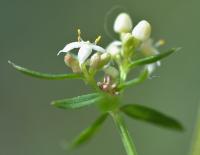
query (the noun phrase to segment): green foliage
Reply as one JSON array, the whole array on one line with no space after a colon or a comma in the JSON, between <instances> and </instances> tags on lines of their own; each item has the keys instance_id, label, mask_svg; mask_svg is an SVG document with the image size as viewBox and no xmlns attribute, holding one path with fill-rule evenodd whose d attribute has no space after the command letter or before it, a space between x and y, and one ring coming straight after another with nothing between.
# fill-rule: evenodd
<instances>
[{"instance_id":1,"label":"green foliage","mask_svg":"<svg viewBox=\"0 0 200 155\"><path fill-rule=\"evenodd\" d=\"M162 113L155 110L141 105L132 104L130 105L126 105L121 107L120 110L130 117L136 119L143 121L144 121L160 126L168 128L177 130L182 131L183 129L182 125L176 120L170 117L163 114Z\"/></svg>"},{"instance_id":2,"label":"green foliage","mask_svg":"<svg viewBox=\"0 0 200 155\"><path fill-rule=\"evenodd\" d=\"M158 61L166 57L179 50L181 49L179 48L172 48L172 49L166 52L151 56L143 58L136 60L129 64L129 68L132 68L136 66L150 64Z\"/></svg>"},{"instance_id":3,"label":"green foliage","mask_svg":"<svg viewBox=\"0 0 200 155\"><path fill-rule=\"evenodd\" d=\"M147 69L144 69L137 78L134 79L123 83L120 85L119 85L118 89L120 90L128 87L133 86L137 84L141 83L148 78L148 73Z\"/></svg>"},{"instance_id":4,"label":"green foliage","mask_svg":"<svg viewBox=\"0 0 200 155\"><path fill-rule=\"evenodd\" d=\"M7 62L18 71L29 76L31 76L37 78L49 80L56 80L71 79L80 79L84 77L80 74L73 74L75 73L69 74L55 74L43 73L35 71L25 68L22 67L17 65L10 61Z\"/></svg>"},{"instance_id":5,"label":"green foliage","mask_svg":"<svg viewBox=\"0 0 200 155\"><path fill-rule=\"evenodd\" d=\"M53 103L51 104L58 108L67 109L73 109L80 108L91 105L96 103L101 99L101 95L98 93L93 93L91 94L90 94L79 96L72 98L68 99L64 99L51 102Z\"/></svg>"},{"instance_id":6,"label":"green foliage","mask_svg":"<svg viewBox=\"0 0 200 155\"><path fill-rule=\"evenodd\" d=\"M118 130L121 136L122 141L125 149L127 153L127 155L137 155L136 149L134 144L129 133L124 121L120 114L115 112L112 112L111 114Z\"/></svg>"},{"instance_id":7,"label":"green foliage","mask_svg":"<svg viewBox=\"0 0 200 155\"><path fill-rule=\"evenodd\" d=\"M106 112L105 114L103 114L96 119L91 125L84 130L74 139L70 145L70 148L74 148L79 146L89 141L100 128L106 119L108 115Z\"/></svg>"}]
</instances>

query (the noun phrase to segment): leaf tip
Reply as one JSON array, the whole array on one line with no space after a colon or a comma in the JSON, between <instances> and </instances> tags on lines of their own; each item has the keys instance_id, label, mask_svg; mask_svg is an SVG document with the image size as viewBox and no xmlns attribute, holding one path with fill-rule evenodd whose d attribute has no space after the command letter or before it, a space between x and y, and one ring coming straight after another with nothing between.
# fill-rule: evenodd
<instances>
[{"instance_id":1,"label":"leaf tip","mask_svg":"<svg viewBox=\"0 0 200 155\"><path fill-rule=\"evenodd\" d=\"M182 47L179 47L175 48L176 51L178 51L182 49Z\"/></svg>"},{"instance_id":2,"label":"leaf tip","mask_svg":"<svg viewBox=\"0 0 200 155\"><path fill-rule=\"evenodd\" d=\"M12 61L8 60L8 64L12 65L13 67L14 65L14 63Z\"/></svg>"},{"instance_id":3,"label":"leaf tip","mask_svg":"<svg viewBox=\"0 0 200 155\"><path fill-rule=\"evenodd\" d=\"M54 101L53 100L50 104L50 105L55 106L56 106L56 102Z\"/></svg>"},{"instance_id":4,"label":"leaf tip","mask_svg":"<svg viewBox=\"0 0 200 155\"><path fill-rule=\"evenodd\" d=\"M178 130L176 131L184 132L185 130L184 126L183 125L179 123L176 128Z\"/></svg>"}]
</instances>

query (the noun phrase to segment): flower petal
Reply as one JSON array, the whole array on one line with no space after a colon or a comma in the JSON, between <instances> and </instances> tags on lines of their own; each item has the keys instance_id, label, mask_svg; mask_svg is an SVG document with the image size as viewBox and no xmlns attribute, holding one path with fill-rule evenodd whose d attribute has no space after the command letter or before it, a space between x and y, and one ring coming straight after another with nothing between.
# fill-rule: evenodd
<instances>
[{"instance_id":1,"label":"flower petal","mask_svg":"<svg viewBox=\"0 0 200 155\"><path fill-rule=\"evenodd\" d=\"M106 51L105 49L97 45L93 44L90 45L93 50L103 53L107 52Z\"/></svg>"},{"instance_id":2,"label":"flower petal","mask_svg":"<svg viewBox=\"0 0 200 155\"><path fill-rule=\"evenodd\" d=\"M146 65L149 75L150 75L155 71L157 64L155 63L151 63L153 64Z\"/></svg>"},{"instance_id":3,"label":"flower petal","mask_svg":"<svg viewBox=\"0 0 200 155\"><path fill-rule=\"evenodd\" d=\"M92 48L90 44L82 44L81 48L79 50L78 55L78 59L80 64L84 63L87 58L89 57L92 52Z\"/></svg>"},{"instance_id":4,"label":"flower petal","mask_svg":"<svg viewBox=\"0 0 200 155\"><path fill-rule=\"evenodd\" d=\"M116 40L112 42L108 45L121 46L122 44L122 42L117 40Z\"/></svg>"},{"instance_id":5,"label":"flower petal","mask_svg":"<svg viewBox=\"0 0 200 155\"><path fill-rule=\"evenodd\" d=\"M65 52L66 53L76 48L80 48L81 47L83 43L81 42L74 42L67 44L63 49L59 51L57 55L58 55L62 52Z\"/></svg>"},{"instance_id":6,"label":"flower petal","mask_svg":"<svg viewBox=\"0 0 200 155\"><path fill-rule=\"evenodd\" d=\"M111 54L112 57L114 57L118 54L119 54L121 50L120 47L122 44L120 41L114 41L112 42L107 46L106 51Z\"/></svg>"},{"instance_id":7,"label":"flower petal","mask_svg":"<svg viewBox=\"0 0 200 155\"><path fill-rule=\"evenodd\" d=\"M143 20L139 22L134 28L132 32L132 35L137 39L141 41L144 41L148 39L151 33L151 25L145 20Z\"/></svg>"}]
</instances>

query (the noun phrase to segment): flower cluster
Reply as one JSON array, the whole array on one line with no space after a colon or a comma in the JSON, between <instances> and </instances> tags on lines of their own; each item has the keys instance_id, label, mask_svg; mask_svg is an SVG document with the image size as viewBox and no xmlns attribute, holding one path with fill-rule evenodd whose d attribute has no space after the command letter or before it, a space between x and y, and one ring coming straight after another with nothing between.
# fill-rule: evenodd
<instances>
[{"instance_id":1,"label":"flower cluster","mask_svg":"<svg viewBox=\"0 0 200 155\"><path fill-rule=\"evenodd\" d=\"M63 49L58 52L58 56L61 53L66 53L64 60L65 64L71 69L73 73L61 74L51 74L34 71L17 65L10 61L8 61L16 70L27 75L38 78L51 80L74 79L79 79L83 80L94 88L94 92L71 98L56 100L52 102L55 107L65 109L76 109L85 107L91 105L96 104L101 112L100 116L87 128L70 143L70 147L74 148L86 142L95 134L105 121L109 115L112 117L121 136L127 155L137 155L137 152L121 114L123 113L131 118L151 123L157 125L181 131L183 130L183 126L179 122L172 118L155 110L139 104L126 104L122 103L121 96L119 96L123 91L126 88L142 82L148 78L156 68L156 67L161 65L160 60L168 56L178 50L174 48L166 52L159 53L157 48L165 43L163 40L159 40L158 42L154 43L150 36L151 34L151 25L145 20L141 21L133 27L133 23L130 17L127 13L122 13L117 16L113 28L120 38L113 41L104 48L98 45L101 38L99 35L94 42L84 41L81 37L81 31L78 29L78 41L67 44ZM127 77L129 72L139 66L142 66L140 74L134 78L130 80ZM103 71L103 77L99 78L96 76L99 71ZM78 51L72 51L78 49Z\"/></svg>"},{"instance_id":2,"label":"flower cluster","mask_svg":"<svg viewBox=\"0 0 200 155\"><path fill-rule=\"evenodd\" d=\"M151 32L151 25L145 20L140 21L133 29L133 23L130 17L127 13L120 13L115 20L113 28L115 32L119 34L119 40L115 40L110 43L106 48L97 45L102 37L100 36L92 43L89 41L84 41L81 37L81 32L82 31L78 30L78 41L67 44L63 49L58 52L58 55L63 52L66 53L64 60L67 66L71 68L74 73L83 73L87 80L95 82L97 86L104 91L113 92L110 94L120 94L117 90L117 86L126 80L126 77L130 69L129 65L136 58L137 52L143 57L153 56L159 54L157 47L163 44L162 40L154 44L152 39L150 38ZM152 63L144 66L148 73L148 77L155 70L156 66L160 66L160 61ZM104 82L97 82L94 80L95 74L99 71L103 71L105 75L104 78ZM104 83L108 76L110 83L115 86L110 86L101 84L99 83ZM72 52L73 49L78 49L78 54L73 54L77 52Z\"/></svg>"}]
</instances>

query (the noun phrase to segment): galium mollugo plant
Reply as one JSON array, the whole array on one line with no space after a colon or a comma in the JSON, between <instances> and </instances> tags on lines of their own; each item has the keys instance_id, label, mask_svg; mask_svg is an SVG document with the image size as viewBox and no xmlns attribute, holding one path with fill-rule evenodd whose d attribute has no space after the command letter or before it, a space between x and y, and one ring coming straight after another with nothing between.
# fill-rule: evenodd
<instances>
[{"instance_id":1,"label":"galium mollugo plant","mask_svg":"<svg viewBox=\"0 0 200 155\"><path fill-rule=\"evenodd\" d=\"M145 20L141 21L133 27L133 23L130 17L127 13L120 13L115 20L113 28L116 33L119 34L119 38L113 41L105 48L100 46L99 43L101 38L100 36L93 42L84 40L81 35L81 31L78 29L78 40L67 44L63 49L58 52L58 55L65 53L64 60L65 64L72 70L72 73L64 74L52 74L42 73L27 69L19 66L10 61L9 62L17 71L33 77L51 80L78 79L83 80L85 83L93 88L93 92L72 98L53 101L52 105L58 108L67 109L76 109L94 105L98 107L100 111L100 115L94 122L72 141L70 147L74 148L88 141L92 137L105 121L108 116L112 117L119 131L127 155L137 155L136 149L125 123L122 113L134 119L151 123L160 126L181 131L183 128L181 124L176 120L158 111L148 107L130 102L129 104L123 103L122 95L127 88L142 83L150 77L157 67L161 65L160 60L177 51L180 48L173 48L165 52L159 52L158 48L165 42L162 40L157 41L155 44L151 38L151 24ZM131 77L127 78L130 71L134 70L139 67L141 71L137 77L131 79ZM97 78L98 72L103 72L103 76Z\"/></svg>"}]
</instances>

